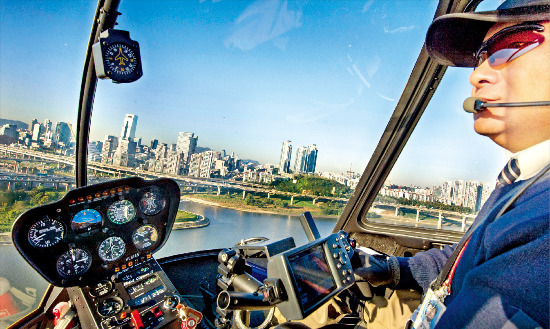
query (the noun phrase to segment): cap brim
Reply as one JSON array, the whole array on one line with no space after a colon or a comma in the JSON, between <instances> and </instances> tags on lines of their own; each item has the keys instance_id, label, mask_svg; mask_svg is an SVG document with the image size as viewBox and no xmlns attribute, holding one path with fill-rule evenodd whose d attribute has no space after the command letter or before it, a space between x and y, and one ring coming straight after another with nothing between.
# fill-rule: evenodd
<instances>
[{"instance_id":1,"label":"cap brim","mask_svg":"<svg viewBox=\"0 0 550 329\"><path fill-rule=\"evenodd\" d=\"M493 24L499 22L516 22L546 20L550 19L549 6L541 6L546 7L546 11L541 11L539 6L537 12L519 11L495 11L447 14L437 18L434 20L428 30L426 40L426 47L429 55L439 63L443 65L463 67L475 67L476 63L474 55L481 45L486 34Z\"/></svg>"}]
</instances>

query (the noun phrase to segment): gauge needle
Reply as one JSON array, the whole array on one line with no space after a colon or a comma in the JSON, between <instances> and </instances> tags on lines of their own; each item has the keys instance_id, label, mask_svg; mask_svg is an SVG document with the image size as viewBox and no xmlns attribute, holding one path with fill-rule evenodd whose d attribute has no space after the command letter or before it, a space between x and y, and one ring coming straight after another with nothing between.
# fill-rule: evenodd
<instances>
[{"instance_id":1,"label":"gauge needle","mask_svg":"<svg viewBox=\"0 0 550 329\"><path fill-rule=\"evenodd\" d=\"M44 234L37 236L36 239L39 240L43 238L46 234L44 232Z\"/></svg>"}]
</instances>

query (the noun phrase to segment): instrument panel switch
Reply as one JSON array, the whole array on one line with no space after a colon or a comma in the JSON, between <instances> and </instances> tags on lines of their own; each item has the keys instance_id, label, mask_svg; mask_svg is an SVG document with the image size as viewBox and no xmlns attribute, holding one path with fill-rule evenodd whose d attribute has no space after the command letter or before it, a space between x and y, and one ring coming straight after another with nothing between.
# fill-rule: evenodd
<instances>
[{"instance_id":1,"label":"instrument panel switch","mask_svg":"<svg viewBox=\"0 0 550 329\"><path fill-rule=\"evenodd\" d=\"M144 328L144 327L140 314L138 310L135 310L131 312L131 317L132 323L133 323L135 328L138 329Z\"/></svg>"}]
</instances>

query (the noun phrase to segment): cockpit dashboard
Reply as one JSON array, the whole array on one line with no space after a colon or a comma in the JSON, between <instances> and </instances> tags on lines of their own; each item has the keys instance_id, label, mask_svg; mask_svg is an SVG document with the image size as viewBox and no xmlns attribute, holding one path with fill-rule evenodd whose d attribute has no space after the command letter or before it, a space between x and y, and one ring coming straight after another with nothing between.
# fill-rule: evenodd
<instances>
[{"instance_id":1,"label":"cockpit dashboard","mask_svg":"<svg viewBox=\"0 0 550 329\"><path fill-rule=\"evenodd\" d=\"M148 260L154 252L160 249L167 240L174 222L179 204L180 195L179 188L173 180L163 179L148 181L134 177L107 182L72 190L60 201L31 209L21 215L14 224L12 231L13 242L16 248L32 267L37 271L51 284L62 287L79 286L89 286L118 273Z\"/></svg>"}]
</instances>

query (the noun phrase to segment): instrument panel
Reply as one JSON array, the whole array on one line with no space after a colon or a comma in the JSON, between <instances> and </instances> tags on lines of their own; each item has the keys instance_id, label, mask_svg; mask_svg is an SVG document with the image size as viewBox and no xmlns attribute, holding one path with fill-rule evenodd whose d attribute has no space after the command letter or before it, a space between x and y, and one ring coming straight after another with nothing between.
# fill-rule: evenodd
<instances>
[{"instance_id":1,"label":"instrument panel","mask_svg":"<svg viewBox=\"0 0 550 329\"><path fill-rule=\"evenodd\" d=\"M178 209L180 196L179 186L171 179L148 181L133 177L106 182L69 191L60 201L28 210L17 219L12 230L14 245L20 253L48 282L60 287L92 285L123 270L148 260L154 252L160 249L168 238Z\"/></svg>"}]
</instances>

